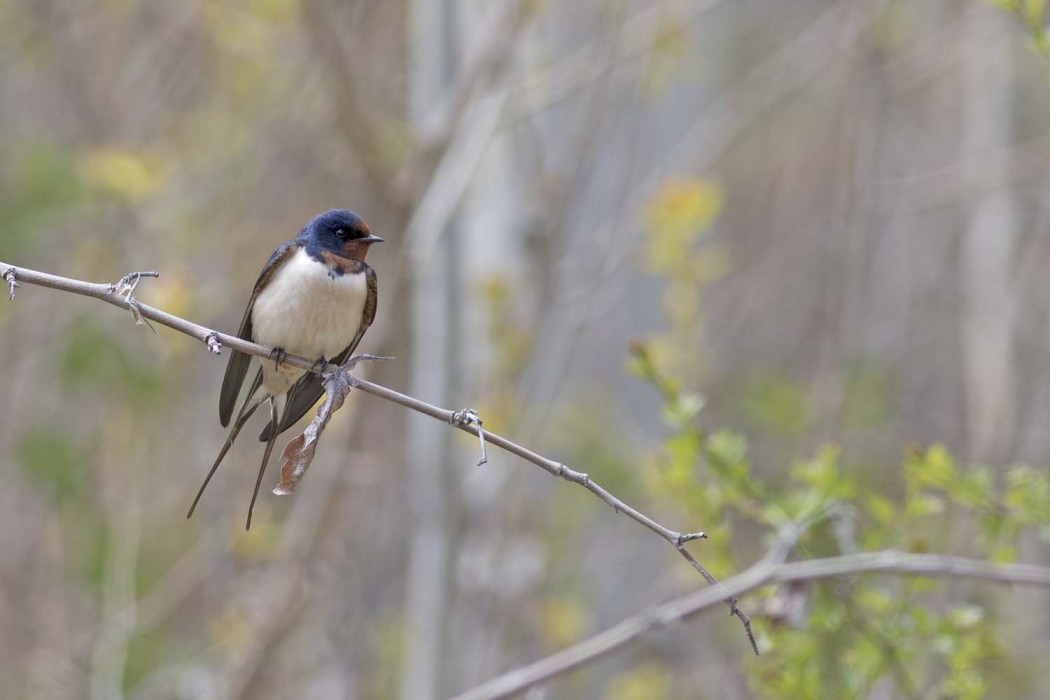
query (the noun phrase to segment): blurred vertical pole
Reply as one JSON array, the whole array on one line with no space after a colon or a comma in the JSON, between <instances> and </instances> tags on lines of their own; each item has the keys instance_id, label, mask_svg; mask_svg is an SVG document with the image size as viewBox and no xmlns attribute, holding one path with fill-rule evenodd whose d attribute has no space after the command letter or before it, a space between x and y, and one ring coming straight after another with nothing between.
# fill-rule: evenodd
<instances>
[{"instance_id":1,"label":"blurred vertical pole","mask_svg":"<svg viewBox=\"0 0 1050 700\"><path fill-rule=\"evenodd\" d=\"M450 556L449 508L451 475L450 432L444 425L415 413L408 417L407 468L411 526L406 609L407 646L400 695L405 700L432 700L440 697L448 617ZM411 394L442 405L448 405L457 354L452 346L458 339L451 326L454 317L455 267L452 263L454 231L448 231L434 248L434 256L425 260L407 251L412 264L412 347ZM424 132L429 120L440 107L454 75L454 13L456 0L410 0L410 118L417 133Z\"/></svg>"},{"instance_id":2,"label":"blurred vertical pole","mask_svg":"<svg viewBox=\"0 0 1050 700\"><path fill-rule=\"evenodd\" d=\"M1016 378L1014 374L1014 334L1015 302L1012 291L1013 263L1018 224L1017 200L1008 188L979 194L968 208L961 255L959 287L962 291L962 351L967 421L967 438L970 458L981 462L1009 460L1015 427ZM1013 61L1007 13L991 9L971 12L965 38L967 45L984 47L977 51L969 51L965 67L965 103L962 150L967 158L974 158L1013 143Z\"/></svg>"}]
</instances>

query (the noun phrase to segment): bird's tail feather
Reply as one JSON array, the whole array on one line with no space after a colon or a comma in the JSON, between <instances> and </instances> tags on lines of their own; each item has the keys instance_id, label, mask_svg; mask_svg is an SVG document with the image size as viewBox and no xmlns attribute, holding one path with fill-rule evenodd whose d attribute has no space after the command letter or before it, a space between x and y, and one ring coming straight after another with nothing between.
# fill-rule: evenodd
<instances>
[{"instance_id":1,"label":"bird's tail feather","mask_svg":"<svg viewBox=\"0 0 1050 700\"><path fill-rule=\"evenodd\" d=\"M187 519L192 516L198 503L210 481L224 457L232 446L237 436L244 425L266 398L265 393L260 391L262 376L261 370L257 375L238 413L227 439L202 483L187 513Z\"/></svg>"}]
</instances>

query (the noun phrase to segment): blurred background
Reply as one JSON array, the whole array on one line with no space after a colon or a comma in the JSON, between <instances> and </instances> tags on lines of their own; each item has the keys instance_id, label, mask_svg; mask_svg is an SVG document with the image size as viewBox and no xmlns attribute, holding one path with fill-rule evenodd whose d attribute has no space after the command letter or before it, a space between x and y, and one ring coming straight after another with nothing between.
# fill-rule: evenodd
<instances>
[{"instance_id":1,"label":"blurred background","mask_svg":"<svg viewBox=\"0 0 1050 700\"><path fill-rule=\"evenodd\" d=\"M719 519L669 495L654 457L668 435L660 391L628 370L631 344L705 404L699 422L746 439L754 479L774 482L824 444L837 444L845 470L889 481L909 447L943 443L960 461L992 465L1050 463L1050 136L1050 73L1015 16L980 0L238 0L0 0L0 261L93 281L113 281L132 270L160 270L137 290L141 301L233 333L268 253L325 208L351 207L387 240L369 255L379 275L379 315L360 350L398 358L363 369L366 377L444 407L479 409L486 427L582 471L672 529L720 531ZM316 461L293 497L275 498L276 464L266 476L250 534L242 526L261 449L248 426L189 522L183 515L224 438L216 410L224 363L191 339L159 326L155 335L99 302L26 286L0 310L0 673L6 698L444 698L560 648L703 583L670 548L584 491L494 449L479 469L476 439L367 395L354 394L323 437ZM750 675L758 666L737 623L720 610L565 677L530 698L746 698L763 692ZM1050 623L1045 600L1001 623L999 681L1016 698L1046 690ZM753 526L732 529L732 560L714 571L726 576L760 558L767 543ZM1028 561L1050 560L1045 543L1024 549ZM931 697L895 692L875 685L872 697ZM690 545L703 562L708 543Z\"/></svg>"}]
</instances>

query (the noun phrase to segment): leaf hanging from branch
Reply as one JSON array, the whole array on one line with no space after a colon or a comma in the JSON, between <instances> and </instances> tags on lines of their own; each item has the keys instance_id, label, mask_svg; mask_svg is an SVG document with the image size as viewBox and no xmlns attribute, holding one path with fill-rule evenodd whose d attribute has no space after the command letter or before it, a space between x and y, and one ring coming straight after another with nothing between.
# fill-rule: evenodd
<instances>
[{"instance_id":1,"label":"leaf hanging from branch","mask_svg":"<svg viewBox=\"0 0 1050 700\"><path fill-rule=\"evenodd\" d=\"M288 442L282 451L281 481L272 491L276 495L291 495L313 460L318 442L333 414L342 406L352 387L350 372L357 363L364 360L387 360L392 358L363 354L350 359L343 365L327 369L321 373L325 388L325 399L314 418L304 431Z\"/></svg>"}]
</instances>

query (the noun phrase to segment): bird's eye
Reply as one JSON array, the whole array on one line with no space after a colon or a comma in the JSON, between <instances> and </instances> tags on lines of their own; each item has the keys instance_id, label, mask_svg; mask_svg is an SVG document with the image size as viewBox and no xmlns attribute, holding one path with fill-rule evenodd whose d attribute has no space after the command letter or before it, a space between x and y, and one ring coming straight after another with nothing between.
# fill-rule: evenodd
<instances>
[{"instance_id":1,"label":"bird's eye","mask_svg":"<svg viewBox=\"0 0 1050 700\"><path fill-rule=\"evenodd\" d=\"M346 229L341 228L336 230L336 234L338 238L342 239L346 239L349 235Z\"/></svg>"}]
</instances>

